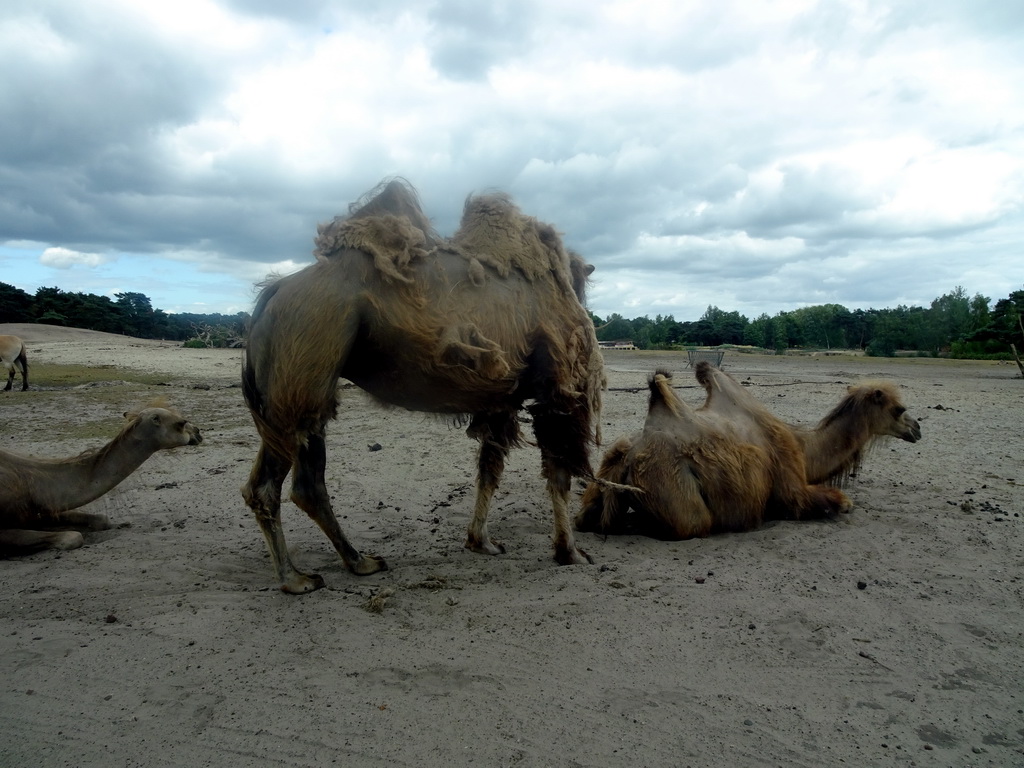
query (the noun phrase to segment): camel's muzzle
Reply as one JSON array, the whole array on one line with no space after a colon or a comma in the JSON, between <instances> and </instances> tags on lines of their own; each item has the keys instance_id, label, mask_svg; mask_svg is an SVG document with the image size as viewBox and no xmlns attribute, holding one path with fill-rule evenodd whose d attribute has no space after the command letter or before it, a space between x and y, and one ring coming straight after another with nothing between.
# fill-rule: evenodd
<instances>
[{"instance_id":1,"label":"camel's muzzle","mask_svg":"<svg viewBox=\"0 0 1024 768\"><path fill-rule=\"evenodd\" d=\"M905 441L913 443L919 441L921 438L921 429L919 423L915 420L909 417L905 417L906 424L905 425L906 429L900 437Z\"/></svg>"}]
</instances>

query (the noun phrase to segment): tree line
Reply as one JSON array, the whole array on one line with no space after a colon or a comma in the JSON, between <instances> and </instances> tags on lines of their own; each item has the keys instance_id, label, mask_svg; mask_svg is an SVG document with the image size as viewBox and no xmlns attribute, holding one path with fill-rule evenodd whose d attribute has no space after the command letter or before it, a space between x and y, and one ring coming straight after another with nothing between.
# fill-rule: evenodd
<instances>
[{"instance_id":1,"label":"tree line","mask_svg":"<svg viewBox=\"0 0 1024 768\"><path fill-rule=\"evenodd\" d=\"M630 339L639 349L664 349L683 346L741 345L783 351L794 348L839 349L860 349L874 356L894 356L897 350L914 351L922 355L980 359L1011 359L1011 344L1024 347L1024 290L1015 291L992 305L990 298L977 294L971 297L958 285L954 290L933 300L929 307L905 306L883 309L849 309L837 304L816 305L770 315L765 313L751 320L735 311L726 311L711 305L697 321L676 321L672 315L627 319L616 312L604 319L591 314L599 340L609 341Z\"/></svg>"},{"instance_id":2,"label":"tree line","mask_svg":"<svg viewBox=\"0 0 1024 768\"><path fill-rule=\"evenodd\" d=\"M898 350L915 351L923 355L968 358L1011 359L1011 342L1024 348L1024 290L1015 291L992 304L990 299L979 294L970 296L959 286L932 301L929 307L900 306L886 309L849 309L837 304L816 305L749 319L739 313L710 306L697 321L676 321L672 315L627 319L616 313L603 319L591 314L599 340L631 340L640 349L665 349L684 346L742 345L781 351L793 348L841 349L860 348L870 355L891 356ZM55 287L40 287L34 295L0 281L0 322L45 323L128 335L139 338L178 340L196 346L227 346L245 339L249 313L223 314L168 313L153 307L148 296L137 292L115 293L115 299L88 293L64 291Z\"/></svg>"},{"instance_id":3,"label":"tree line","mask_svg":"<svg viewBox=\"0 0 1024 768\"><path fill-rule=\"evenodd\" d=\"M193 346L228 346L244 338L249 315L240 311L237 315L182 313L168 313L152 306L150 298L139 292L115 293L115 299L90 293L64 291L55 287L41 287L33 295L0 281L0 323L40 323L122 334L138 338L177 340Z\"/></svg>"}]
</instances>

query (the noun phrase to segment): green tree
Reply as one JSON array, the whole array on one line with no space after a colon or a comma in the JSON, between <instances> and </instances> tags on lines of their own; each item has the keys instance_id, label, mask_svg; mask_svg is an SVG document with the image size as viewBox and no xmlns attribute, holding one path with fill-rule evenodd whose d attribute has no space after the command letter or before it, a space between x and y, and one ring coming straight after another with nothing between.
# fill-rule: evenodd
<instances>
[{"instance_id":1,"label":"green tree","mask_svg":"<svg viewBox=\"0 0 1024 768\"><path fill-rule=\"evenodd\" d=\"M68 314L67 323L72 326L111 333L122 333L125 323L122 309L107 297L93 294L76 293L67 295L68 299Z\"/></svg>"},{"instance_id":2,"label":"green tree","mask_svg":"<svg viewBox=\"0 0 1024 768\"><path fill-rule=\"evenodd\" d=\"M876 316L873 335L865 351L869 356L894 357L899 344L900 337L903 332L903 317L905 308L901 307L896 310L891 309L876 311Z\"/></svg>"},{"instance_id":3,"label":"green tree","mask_svg":"<svg viewBox=\"0 0 1024 768\"><path fill-rule=\"evenodd\" d=\"M943 349L947 349L953 342L962 341L971 330L971 302L962 286L956 286L952 292L934 299L931 304L926 331L921 340L921 348L929 348L936 353Z\"/></svg>"},{"instance_id":4,"label":"green tree","mask_svg":"<svg viewBox=\"0 0 1024 768\"><path fill-rule=\"evenodd\" d=\"M971 333L975 332L985 327L989 324L991 318L991 314L989 306L990 299L978 293L970 300L970 329Z\"/></svg>"},{"instance_id":5,"label":"green tree","mask_svg":"<svg viewBox=\"0 0 1024 768\"><path fill-rule=\"evenodd\" d=\"M632 322L626 319L621 315L617 313L613 313L609 317L605 324L597 329L597 337L599 340L608 341L632 339L634 335L634 331Z\"/></svg>"},{"instance_id":6,"label":"green tree","mask_svg":"<svg viewBox=\"0 0 1024 768\"><path fill-rule=\"evenodd\" d=\"M56 325L66 325L68 320L69 300L66 294L60 289L56 287L40 287L36 292L33 302L32 314L37 322Z\"/></svg>"},{"instance_id":7,"label":"green tree","mask_svg":"<svg viewBox=\"0 0 1024 768\"><path fill-rule=\"evenodd\" d=\"M30 294L12 285L0 282L0 323L12 323L31 322L33 318L32 311L33 298Z\"/></svg>"},{"instance_id":8,"label":"green tree","mask_svg":"<svg viewBox=\"0 0 1024 768\"><path fill-rule=\"evenodd\" d=\"M117 304L122 310L125 320L125 327L124 332L130 335L141 338L151 338L154 327L154 312L149 297L141 293L135 292L122 292L114 294L117 298Z\"/></svg>"},{"instance_id":9,"label":"green tree","mask_svg":"<svg viewBox=\"0 0 1024 768\"><path fill-rule=\"evenodd\" d=\"M779 312L774 319L774 346L777 351L795 347L805 346L805 338L803 326L794 312Z\"/></svg>"},{"instance_id":10,"label":"green tree","mask_svg":"<svg viewBox=\"0 0 1024 768\"><path fill-rule=\"evenodd\" d=\"M743 343L749 345L763 348L768 346L768 340L770 336L772 320L767 314L763 313L749 323L744 330Z\"/></svg>"},{"instance_id":11,"label":"green tree","mask_svg":"<svg viewBox=\"0 0 1024 768\"><path fill-rule=\"evenodd\" d=\"M1008 358L1010 354L1010 344L1016 345L1020 353L1024 348L1024 320L1024 290L1010 292L1008 298L998 300L990 313L987 324L967 335L963 342L952 344L951 357L993 357Z\"/></svg>"}]
</instances>

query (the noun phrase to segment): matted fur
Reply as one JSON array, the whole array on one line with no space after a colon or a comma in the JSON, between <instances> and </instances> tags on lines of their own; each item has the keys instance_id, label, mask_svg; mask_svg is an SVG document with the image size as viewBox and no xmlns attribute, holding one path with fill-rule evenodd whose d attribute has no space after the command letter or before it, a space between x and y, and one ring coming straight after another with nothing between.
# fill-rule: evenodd
<instances>
[{"instance_id":1,"label":"matted fur","mask_svg":"<svg viewBox=\"0 0 1024 768\"><path fill-rule=\"evenodd\" d=\"M29 369L25 345L19 337L11 335L0 335L0 363L8 370L8 380L4 390L11 391L16 371L20 373L22 380L22 392L29 389L28 376Z\"/></svg>"},{"instance_id":2,"label":"matted fur","mask_svg":"<svg viewBox=\"0 0 1024 768\"><path fill-rule=\"evenodd\" d=\"M126 422L117 435L104 445L69 458L34 458L0 450L0 551L32 551L51 546L67 550L82 545L82 536L77 533L43 533L70 529L97 530L108 526L105 516L73 511L106 493L139 467L151 454L159 450L198 444L202 439L200 431L176 411L166 407L165 401L159 399L142 408L126 413Z\"/></svg>"},{"instance_id":3,"label":"matted fur","mask_svg":"<svg viewBox=\"0 0 1024 768\"><path fill-rule=\"evenodd\" d=\"M604 456L595 481L588 484L576 525L579 530L607 533L641 533L667 539L686 539L716 532L749 530L772 518L808 519L851 509L850 502L836 486L858 465L866 446L881 436L895 436L913 443L921 437L918 423L906 415L893 384L878 381L851 388L843 401L812 430L796 428L776 418L729 375L701 361L694 372L708 394L702 408L692 410L672 391L670 374L659 370L649 381L651 393L648 415L642 432L619 439Z\"/></svg>"},{"instance_id":4,"label":"matted fur","mask_svg":"<svg viewBox=\"0 0 1024 768\"><path fill-rule=\"evenodd\" d=\"M508 450L521 441L517 412L528 404L554 508L556 557L563 562L581 562L586 556L575 547L566 511L570 476L590 476L588 447L595 442L604 378L600 352L583 300L588 267L578 255L567 251L555 229L524 214L501 193L469 197L458 232L448 241L432 232L407 183L392 180L318 233L318 262L263 289L253 312L243 374L243 392L262 439L261 450L243 494L257 516L285 591L306 592L323 584L319 577L299 573L289 560L279 522L281 485L288 470L294 470L292 497L324 529L353 573L368 573L384 567L382 561L359 554L340 531L323 484L323 433L336 411L337 378L348 378L383 403L470 420L469 434L481 441L477 502L466 546L490 554L502 549L486 535L486 512Z\"/></svg>"}]
</instances>

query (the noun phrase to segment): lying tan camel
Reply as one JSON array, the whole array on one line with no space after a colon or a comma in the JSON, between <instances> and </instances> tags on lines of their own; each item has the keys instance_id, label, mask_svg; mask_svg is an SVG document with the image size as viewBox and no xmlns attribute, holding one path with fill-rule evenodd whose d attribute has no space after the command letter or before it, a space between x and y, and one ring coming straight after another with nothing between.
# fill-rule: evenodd
<instances>
[{"instance_id":1,"label":"lying tan camel","mask_svg":"<svg viewBox=\"0 0 1024 768\"><path fill-rule=\"evenodd\" d=\"M757 527L766 519L815 519L853 508L838 486L856 471L872 442L887 435L915 443L921 436L919 424L907 414L894 385L883 381L850 387L846 396L814 429L799 428L781 422L729 375L702 361L695 371L708 396L700 409L689 408L672 390L670 374L660 371L651 377L649 411L642 431L619 440L606 452L595 481L588 484L576 523L578 530L602 533L640 533L671 540L705 536L718 531L746 531Z\"/></svg>"},{"instance_id":2,"label":"lying tan camel","mask_svg":"<svg viewBox=\"0 0 1024 768\"><path fill-rule=\"evenodd\" d=\"M243 374L243 392L263 443L242 492L264 534L282 590L301 594L324 586L320 575L302 573L291 563L280 521L281 486L290 469L293 473L291 499L323 529L352 573L369 574L387 568L382 558L360 553L345 536L336 519L325 484L325 427L336 414L338 377L347 378L383 403L467 419L467 434L479 441L477 496L465 546L482 554L500 554L505 548L487 534L487 512L510 448L522 444L518 414L527 402L553 508L555 557L560 564L587 562L590 558L575 545L568 505L572 476L591 477L589 458L604 380L602 360L583 298L589 266L565 248L555 229L523 214L504 194L469 197L459 229L450 241L435 235L412 189L401 180L383 184L352 207L351 214L319 228L316 263L265 287L253 311Z\"/></svg>"},{"instance_id":3,"label":"lying tan camel","mask_svg":"<svg viewBox=\"0 0 1024 768\"><path fill-rule=\"evenodd\" d=\"M106 445L67 459L41 459L22 456L0 450L0 551L7 553L26 553L48 548L73 549L83 545L83 535L75 529L94 531L109 528L110 524L106 515L76 511L80 507L104 495L134 471L157 450L200 444L202 437L199 430L174 410L159 406L150 406L139 411L126 413L127 422L119 434Z\"/></svg>"},{"instance_id":4,"label":"lying tan camel","mask_svg":"<svg viewBox=\"0 0 1024 768\"><path fill-rule=\"evenodd\" d=\"M8 380L4 391L12 390L16 369L20 374L23 382L22 391L28 390L28 365L25 345L19 337L11 335L0 335L0 361L8 370Z\"/></svg>"}]
</instances>

